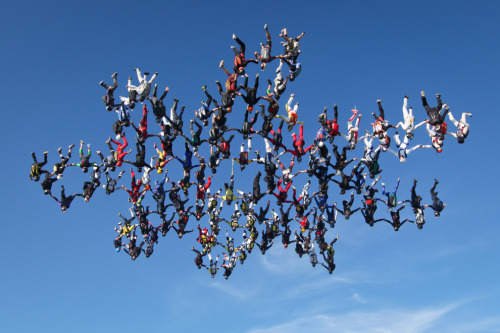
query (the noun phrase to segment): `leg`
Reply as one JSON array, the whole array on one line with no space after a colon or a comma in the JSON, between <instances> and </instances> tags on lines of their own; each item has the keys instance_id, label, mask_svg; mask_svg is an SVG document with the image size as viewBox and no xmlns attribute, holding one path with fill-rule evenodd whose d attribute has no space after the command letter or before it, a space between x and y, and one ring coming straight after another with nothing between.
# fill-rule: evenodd
<instances>
[{"instance_id":1,"label":"leg","mask_svg":"<svg viewBox=\"0 0 500 333\"><path fill-rule=\"evenodd\" d=\"M233 36L236 41L240 46L240 48L239 52L244 54L246 49L245 45L238 37L234 36Z\"/></svg>"},{"instance_id":2,"label":"leg","mask_svg":"<svg viewBox=\"0 0 500 333\"><path fill-rule=\"evenodd\" d=\"M438 192L435 192L436 187L439 182L436 178L435 181L435 182L433 186L430 191L431 195L432 198L436 197L438 194Z\"/></svg>"}]
</instances>

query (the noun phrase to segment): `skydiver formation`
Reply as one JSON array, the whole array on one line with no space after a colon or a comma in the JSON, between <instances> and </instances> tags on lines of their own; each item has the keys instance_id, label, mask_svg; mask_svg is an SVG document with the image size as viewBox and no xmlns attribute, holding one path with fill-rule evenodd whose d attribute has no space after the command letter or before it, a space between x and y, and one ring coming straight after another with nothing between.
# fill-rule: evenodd
<instances>
[{"instance_id":1,"label":"skydiver formation","mask_svg":"<svg viewBox=\"0 0 500 333\"><path fill-rule=\"evenodd\" d=\"M438 196L436 179L430 191L430 199L425 200L417 193L415 180L408 200L400 200L397 195L400 179L389 178L389 183L395 184L393 190L381 181L381 196L376 186L381 179L382 169L378 162L380 155L389 152L403 163L419 149L428 148L442 152L446 133L462 144L469 134L468 113L463 113L458 121L437 93L437 106L430 108L423 90L421 96L423 109L414 113L429 116L416 125L413 108L408 106L409 96L403 98L403 119L395 125L389 123L380 100L376 100L379 114L373 113L372 130L358 135L362 114L353 108L345 127L340 124L338 106L334 105L334 117L329 120L326 106L317 117L320 125L316 137L305 138L299 111L300 96L291 93L281 112L278 102L291 82L295 81L302 71L300 42L305 32L294 38L289 36L285 27L280 33L284 49L282 55L271 55L272 35L265 24L266 44L260 43L260 52L254 51L254 59L246 59L246 44L235 35L233 71L226 70L223 60L218 64L227 77L224 85L215 80L215 86L221 97L220 102L209 93L209 87L204 84L202 106L189 116L189 133L184 125L185 106L175 97L168 115L165 99L170 89L166 86L158 99L157 73L151 74L135 68L139 85L134 85L132 77L128 77L126 86L127 96L120 96L117 104L114 95L119 86L117 73L112 74L113 85L100 84L106 91L102 99L108 112L116 112L118 118L112 125L114 136L105 141L109 149L109 156L98 150L94 156L90 145L80 140L78 161L71 163L73 144L69 145L66 157L58 148L60 158L51 171L43 170L49 153L44 151L41 163L34 152L30 180L40 181L43 191L57 202L63 213L68 210L77 196L88 202L101 186L106 195L123 192L129 203L129 219L120 212L113 244L117 252L123 251L135 260L143 253L148 259L161 238L174 231L179 239L193 232L197 243L191 249L195 254L194 262L198 269L205 268L213 278L222 267L225 280L229 278L238 262L242 265L256 247L264 255L280 237L284 248L295 242L295 251L300 258L307 254L313 267L323 266L331 275L335 268L333 246L340 236L327 231L334 228L339 214L348 220L357 213L370 227L379 222L388 222L396 232L406 223L413 223L421 230L425 223L424 210L429 207L438 218L446 205ZM61 184L59 193L53 190L54 183L61 180L66 167L75 167L90 175L90 180L84 182L82 190L69 192ZM249 86L248 70L258 64L263 73L274 62L277 66L274 80L268 79L267 91L259 97L259 74L255 75L253 86ZM425 124L431 144L412 144L415 129ZM408 202L416 218L401 220L400 213ZM362 158L348 157L361 141L365 144ZM242 119L242 128L229 128L227 117ZM168 177L168 169L180 168L183 175L179 180ZM252 151L252 145L264 142L266 152ZM245 169L251 162L260 170L253 176ZM210 155L206 158L199 153L202 145L209 146ZM225 164L232 174L217 174L218 168ZM138 113L139 105L143 108L137 124L132 119L132 112ZM148 114L151 109L156 122L148 127ZM448 133L446 115L457 130ZM285 121L290 136L291 143L282 131ZM383 203L387 210L377 213L377 203ZM253 178L253 187L249 191L244 185ZM235 163L240 169L245 175L235 175ZM301 190L295 181L306 178ZM284 63L288 66L289 74L282 73ZM216 177L223 186L214 188ZM246 107L236 107L236 101L244 103ZM357 204L356 196L362 196L361 205ZM128 142L132 147L135 142L136 159ZM231 144L240 148L237 154ZM148 160L146 151L153 152ZM243 79L243 84L238 85L238 79ZM261 189L261 180L267 185ZM300 164L308 166L300 170Z\"/></svg>"}]
</instances>

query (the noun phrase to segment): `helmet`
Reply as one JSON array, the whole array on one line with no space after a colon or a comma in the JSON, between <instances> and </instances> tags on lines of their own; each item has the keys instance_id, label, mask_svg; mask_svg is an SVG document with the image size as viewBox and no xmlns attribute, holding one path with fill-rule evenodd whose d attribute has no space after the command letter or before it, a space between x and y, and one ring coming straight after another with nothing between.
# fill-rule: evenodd
<instances>
[{"instance_id":1,"label":"helmet","mask_svg":"<svg viewBox=\"0 0 500 333\"><path fill-rule=\"evenodd\" d=\"M163 172L163 169L159 167L157 169L157 173L160 174L164 173Z\"/></svg>"}]
</instances>

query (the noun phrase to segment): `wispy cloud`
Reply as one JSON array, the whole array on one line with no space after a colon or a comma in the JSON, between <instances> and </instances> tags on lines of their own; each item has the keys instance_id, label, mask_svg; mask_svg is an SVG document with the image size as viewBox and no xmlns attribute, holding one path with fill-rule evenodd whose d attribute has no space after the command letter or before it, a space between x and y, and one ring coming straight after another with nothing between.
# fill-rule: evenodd
<instances>
[{"instance_id":1,"label":"wispy cloud","mask_svg":"<svg viewBox=\"0 0 500 333\"><path fill-rule=\"evenodd\" d=\"M245 300L253 297L254 294L250 289L246 288L236 288L231 286L227 283L215 282L209 284L210 287L215 288L223 292L228 294L241 300Z\"/></svg>"},{"instance_id":2,"label":"wispy cloud","mask_svg":"<svg viewBox=\"0 0 500 333\"><path fill-rule=\"evenodd\" d=\"M360 303L365 304L366 302L366 301L360 294L356 293L354 293L352 297L354 300Z\"/></svg>"},{"instance_id":3,"label":"wispy cloud","mask_svg":"<svg viewBox=\"0 0 500 333\"><path fill-rule=\"evenodd\" d=\"M285 250L280 244L275 244L272 249L272 251L268 251L265 256L261 256L261 260L264 267L274 274L285 274L287 275L292 273L303 272L304 270L304 266L310 262L307 256L305 256L301 259L293 252L293 248Z\"/></svg>"},{"instance_id":4,"label":"wispy cloud","mask_svg":"<svg viewBox=\"0 0 500 333\"><path fill-rule=\"evenodd\" d=\"M440 325L444 316L463 304L462 302L435 308L411 309L402 310L398 309L390 309L371 312L354 312L337 315L327 315L321 314L298 318L285 323L266 328L249 330L248 333L300 333L304 331L322 333L329 333L333 331L343 333L361 332L372 333L387 333L391 332L404 333L415 333L428 332Z\"/></svg>"}]
</instances>

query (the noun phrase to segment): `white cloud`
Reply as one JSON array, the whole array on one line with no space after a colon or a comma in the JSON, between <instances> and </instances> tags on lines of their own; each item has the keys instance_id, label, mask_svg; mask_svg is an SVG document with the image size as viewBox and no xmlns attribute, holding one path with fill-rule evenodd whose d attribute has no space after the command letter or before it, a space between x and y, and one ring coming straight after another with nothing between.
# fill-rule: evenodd
<instances>
[{"instance_id":1,"label":"white cloud","mask_svg":"<svg viewBox=\"0 0 500 333\"><path fill-rule=\"evenodd\" d=\"M309 263L309 257L306 255L300 258L295 253L293 248L286 249L279 244L275 244L271 250L267 252L265 256L261 256L262 263L266 269L273 273L287 275L295 273L304 272L304 266L308 266L308 268L312 268Z\"/></svg>"},{"instance_id":2,"label":"white cloud","mask_svg":"<svg viewBox=\"0 0 500 333\"><path fill-rule=\"evenodd\" d=\"M237 288L233 287L228 284L227 281L223 281L227 283L224 283L216 282L209 284L210 287L215 288L221 291L239 299L243 300L248 299L252 297L254 293L249 290L251 289Z\"/></svg>"},{"instance_id":3,"label":"white cloud","mask_svg":"<svg viewBox=\"0 0 500 333\"><path fill-rule=\"evenodd\" d=\"M462 304L453 304L437 308L431 308L417 309L413 310L409 309L404 310L396 309L381 310L373 312L354 312L337 315L327 315L321 314L305 317L298 318L285 323L266 328L249 330L248 333L300 333L304 332L329 333L333 331L341 333L363 332L368 333L411 333L430 332L432 329L441 324L442 318Z\"/></svg>"},{"instance_id":4,"label":"white cloud","mask_svg":"<svg viewBox=\"0 0 500 333\"><path fill-rule=\"evenodd\" d=\"M360 294L356 293L354 293L352 297L354 300L360 303L365 304L366 302L366 301L363 297L362 298Z\"/></svg>"}]
</instances>

